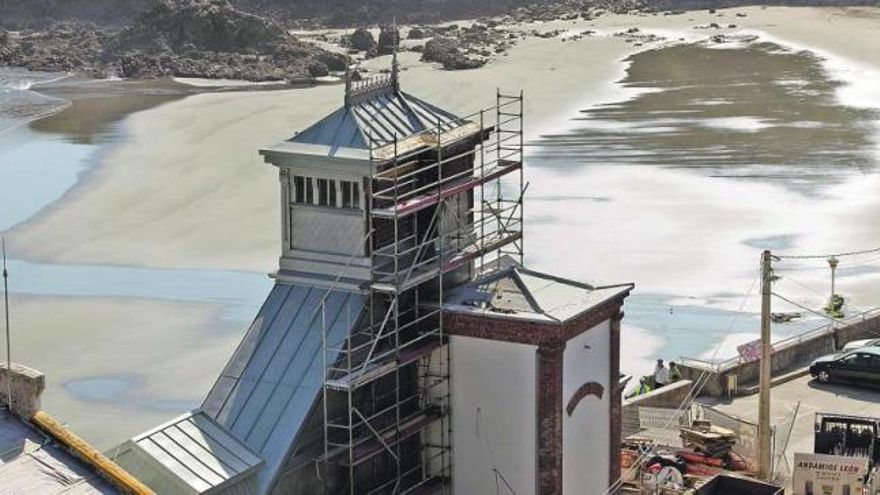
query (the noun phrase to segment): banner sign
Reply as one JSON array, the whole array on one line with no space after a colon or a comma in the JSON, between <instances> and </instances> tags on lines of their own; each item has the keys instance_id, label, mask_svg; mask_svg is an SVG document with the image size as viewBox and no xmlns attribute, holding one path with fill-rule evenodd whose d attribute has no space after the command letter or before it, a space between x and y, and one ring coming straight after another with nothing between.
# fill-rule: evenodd
<instances>
[{"instance_id":1,"label":"banner sign","mask_svg":"<svg viewBox=\"0 0 880 495\"><path fill-rule=\"evenodd\" d=\"M838 456L822 454L815 454L795 453L792 485L793 495L854 495L863 493L864 479L868 472L868 458Z\"/></svg>"},{"instance_id":2,"label":"banner sign","mask_svg":"<svg viewBox=\"0 0 880 495\"><path fill-rule=\"evenodd\" d=\"M737 347L737 351L746 363L760 360L761 356L761 339L743 344ZM771 343L770 350L771 356L776 352Z\"/></svg>"}]
</instances>

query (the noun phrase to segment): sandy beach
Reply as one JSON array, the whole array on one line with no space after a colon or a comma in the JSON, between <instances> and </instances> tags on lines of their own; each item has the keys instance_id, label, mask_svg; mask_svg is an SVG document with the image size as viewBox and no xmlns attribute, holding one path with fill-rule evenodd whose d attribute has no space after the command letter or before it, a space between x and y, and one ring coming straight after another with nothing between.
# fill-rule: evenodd
<instances>
[{"instance_id":1,"label":"sandy beach","mask_svg":"<svg viewBox=\"0 0 880 495\"><path fill-rule=\"evenodd\" d=\"M21 258L56 263L102 263L164 267L197 267L270 271L277 257L278 189L273 168L262 164L255 151L286 138L341 104L341 87L321 86L313 88L266 92L202 94L133 115L127 120L127 142L107 155L76 187L40 215L9 233L11 247ZM876 59L878 14L876 9L747 8L722 11L723 19L703 11L674 16L604 16L593 22L558 22L533 25L541 29L592 29L607 35L572 41L530 38L484 69L455 72L439 71L418 61L415 53L402 54L405 89L460 113L470 113L492 98L495 86L510 90L523 89L527 97L527 131L531 137L566 126L568 118L587 105L620 97L624 92L610 84L622 76L625 56L643 48L608 35L637 25L643 32L706 37L706 33L692 27L716 21L736 23L738 28L723 31L758 30L799 45L814 46L838 56L880 65ZM387 65L387 56L369 61L372 67ZM745 13L748 17L735 17L735 12Z\"/></svg>"},{"instance_id":2,"label":"sandy beach","mask_svg":"<svg viewBox=\"0 0 880 495\"><path fill-rule=\"evenodd\" d=\"M261 162L257 149L284 140L342 104L341 85L287 90L205 93L169 102L125 118L125 141L101 155L99 163L80 175L76 185L32 218L5 233L15 258L39 263L113 265L171 269L237 270L262 273L274 270L278 255L279 196L276 169ZM757 309L757 298L743 298L753 284L760 242L787 236L786 251L835 251L878 246L879 175L869 172L823 190L820 199L775 184L719 179L684 170L656 167L586 167L570 172L527 167L526 260L533 268L594 283L636 282L636 292L667 295L669 305L688 305L729 311ZM754 34L798 50L813 49L844 82L869 78L880 66L880 8L769 8L752 7L674 15L607 15L593 21L534 23L517 29L593 31L597 34L577 40L528 38L482 69L449 73L420 62L416 53L401 53L403 90L464 115L491 104L496 89L525 92L527 133L531 140L572 127L570 120L589 106L628 99L640 90L615 85L625 74L628 55L681 40L699 41L713 34ZM103 297L82 298L15 297L16 359L48 373L47 409L103 448L196 405L241 336L246 324L220 318L217 305ZM653 328L624 320L623 369L633 374L646 368L667 337ZM879 270L854 271L841 281L854 307L880 306ZM754 322L746 318L732 324L724 313L725 353L755 336ZM880 106L880 96L861 85L842 87L841 99L854 106ZM613 34L633 28L666 40L638 45ZM827 272L811 268L798 276L797 283L825 289ZM820 305L824 296L791 284L782 287L812 305ZM389 56L367 62L375 70L389 66ZM55 346L64 327L78 334ZM726 26L718 31L693 28L714 22Z\"/></svg>"}]
</instances>

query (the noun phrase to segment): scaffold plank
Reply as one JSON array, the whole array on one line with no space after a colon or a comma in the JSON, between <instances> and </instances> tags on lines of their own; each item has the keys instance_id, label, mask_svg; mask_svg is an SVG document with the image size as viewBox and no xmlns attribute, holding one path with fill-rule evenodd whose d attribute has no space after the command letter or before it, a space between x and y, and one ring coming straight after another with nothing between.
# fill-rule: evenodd
<instances>
[{"instance_id":1,"label":"scaffold plank","mask_svg":"<svg viewBox=\"0 0 880 495\"><path fill-rule=\"evenodd\" d=\"M334 390L345 391L354 389L390 373L397 367L404 366L420 359L428 355L436 349L440 348L442 344L438 336L437 338L427 338L422 342L405 348L400 351L399 360L392 356L387 359L369 365L365 368L359 367L350 373L338 378L326 381L326 386Z\"/></svg>"},{"instance_id":2,"label":"scaffold plank","mask_svg":"<svg viewBox=\"0 0 880 495\"><path fill-rule=\"evenodd\" d=\"M492 180L502 177L508 173L519 169L522 165L522 161L502 160L492 167L481 176L474 176L460 182L455 182L445 185L439 189L398 202L395 206L371 210L372 216L380 218L391 218L408 215L437 204L441 201L458 194L478 187Z\"/></svg>"}]
</instances>

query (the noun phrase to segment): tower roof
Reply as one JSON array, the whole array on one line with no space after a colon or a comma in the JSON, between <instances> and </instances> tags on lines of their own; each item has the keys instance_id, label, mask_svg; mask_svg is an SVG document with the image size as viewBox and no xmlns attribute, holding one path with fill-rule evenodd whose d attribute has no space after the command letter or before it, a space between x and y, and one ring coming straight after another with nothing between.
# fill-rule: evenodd
<instances>
[{"instance_id":1,"label":"tower roof","mask_svg":"<svg viewBox=\"0 0 880 495\"><path fill-rule=\"evenodd\" d=\"M371 145L375 146L391 143L396 137L401 138L430 129L436 129L438 124L443 132L459 126L462 120L451 113L396 88L389 78L383 77L379 80L373 79L364 81L347 92L345 105L293 137L289 140L295 143L321 145L337 148L369 149Z\"/></svg>"},{"instance_id":2,"label":"tower roof","mask_svg":"<svg viewBox=\"0 0 880 495\"><path fill-rule=\"evenodd\" d=\"M504 268L487 272L474 281L451 290L444 295L444 310L480 314L552 323L563 323L608 301L624 297L633 289L632 283L597 287L527 269L505 256L502 260Z\"/></svg>"}]
</instances>

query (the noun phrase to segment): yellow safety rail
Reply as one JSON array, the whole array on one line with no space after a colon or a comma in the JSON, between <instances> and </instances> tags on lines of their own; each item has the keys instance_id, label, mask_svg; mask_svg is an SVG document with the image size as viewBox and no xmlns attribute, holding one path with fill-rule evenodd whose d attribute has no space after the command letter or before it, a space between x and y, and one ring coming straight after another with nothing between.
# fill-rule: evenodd
<instances>
[{"instance_id":1,"label":"yellow safety rail","mask_svg":"<svg viewBox=\"0 0 880 495\"><path fill-rule=\"evenodd\" d=\"M43 411L38 411L32 416L31 421L73 452L76 456L92 466L118 488L126 492L138 495L155 495L155 492L132 476L118 465Z\"/></svg>"}]
</instances>

